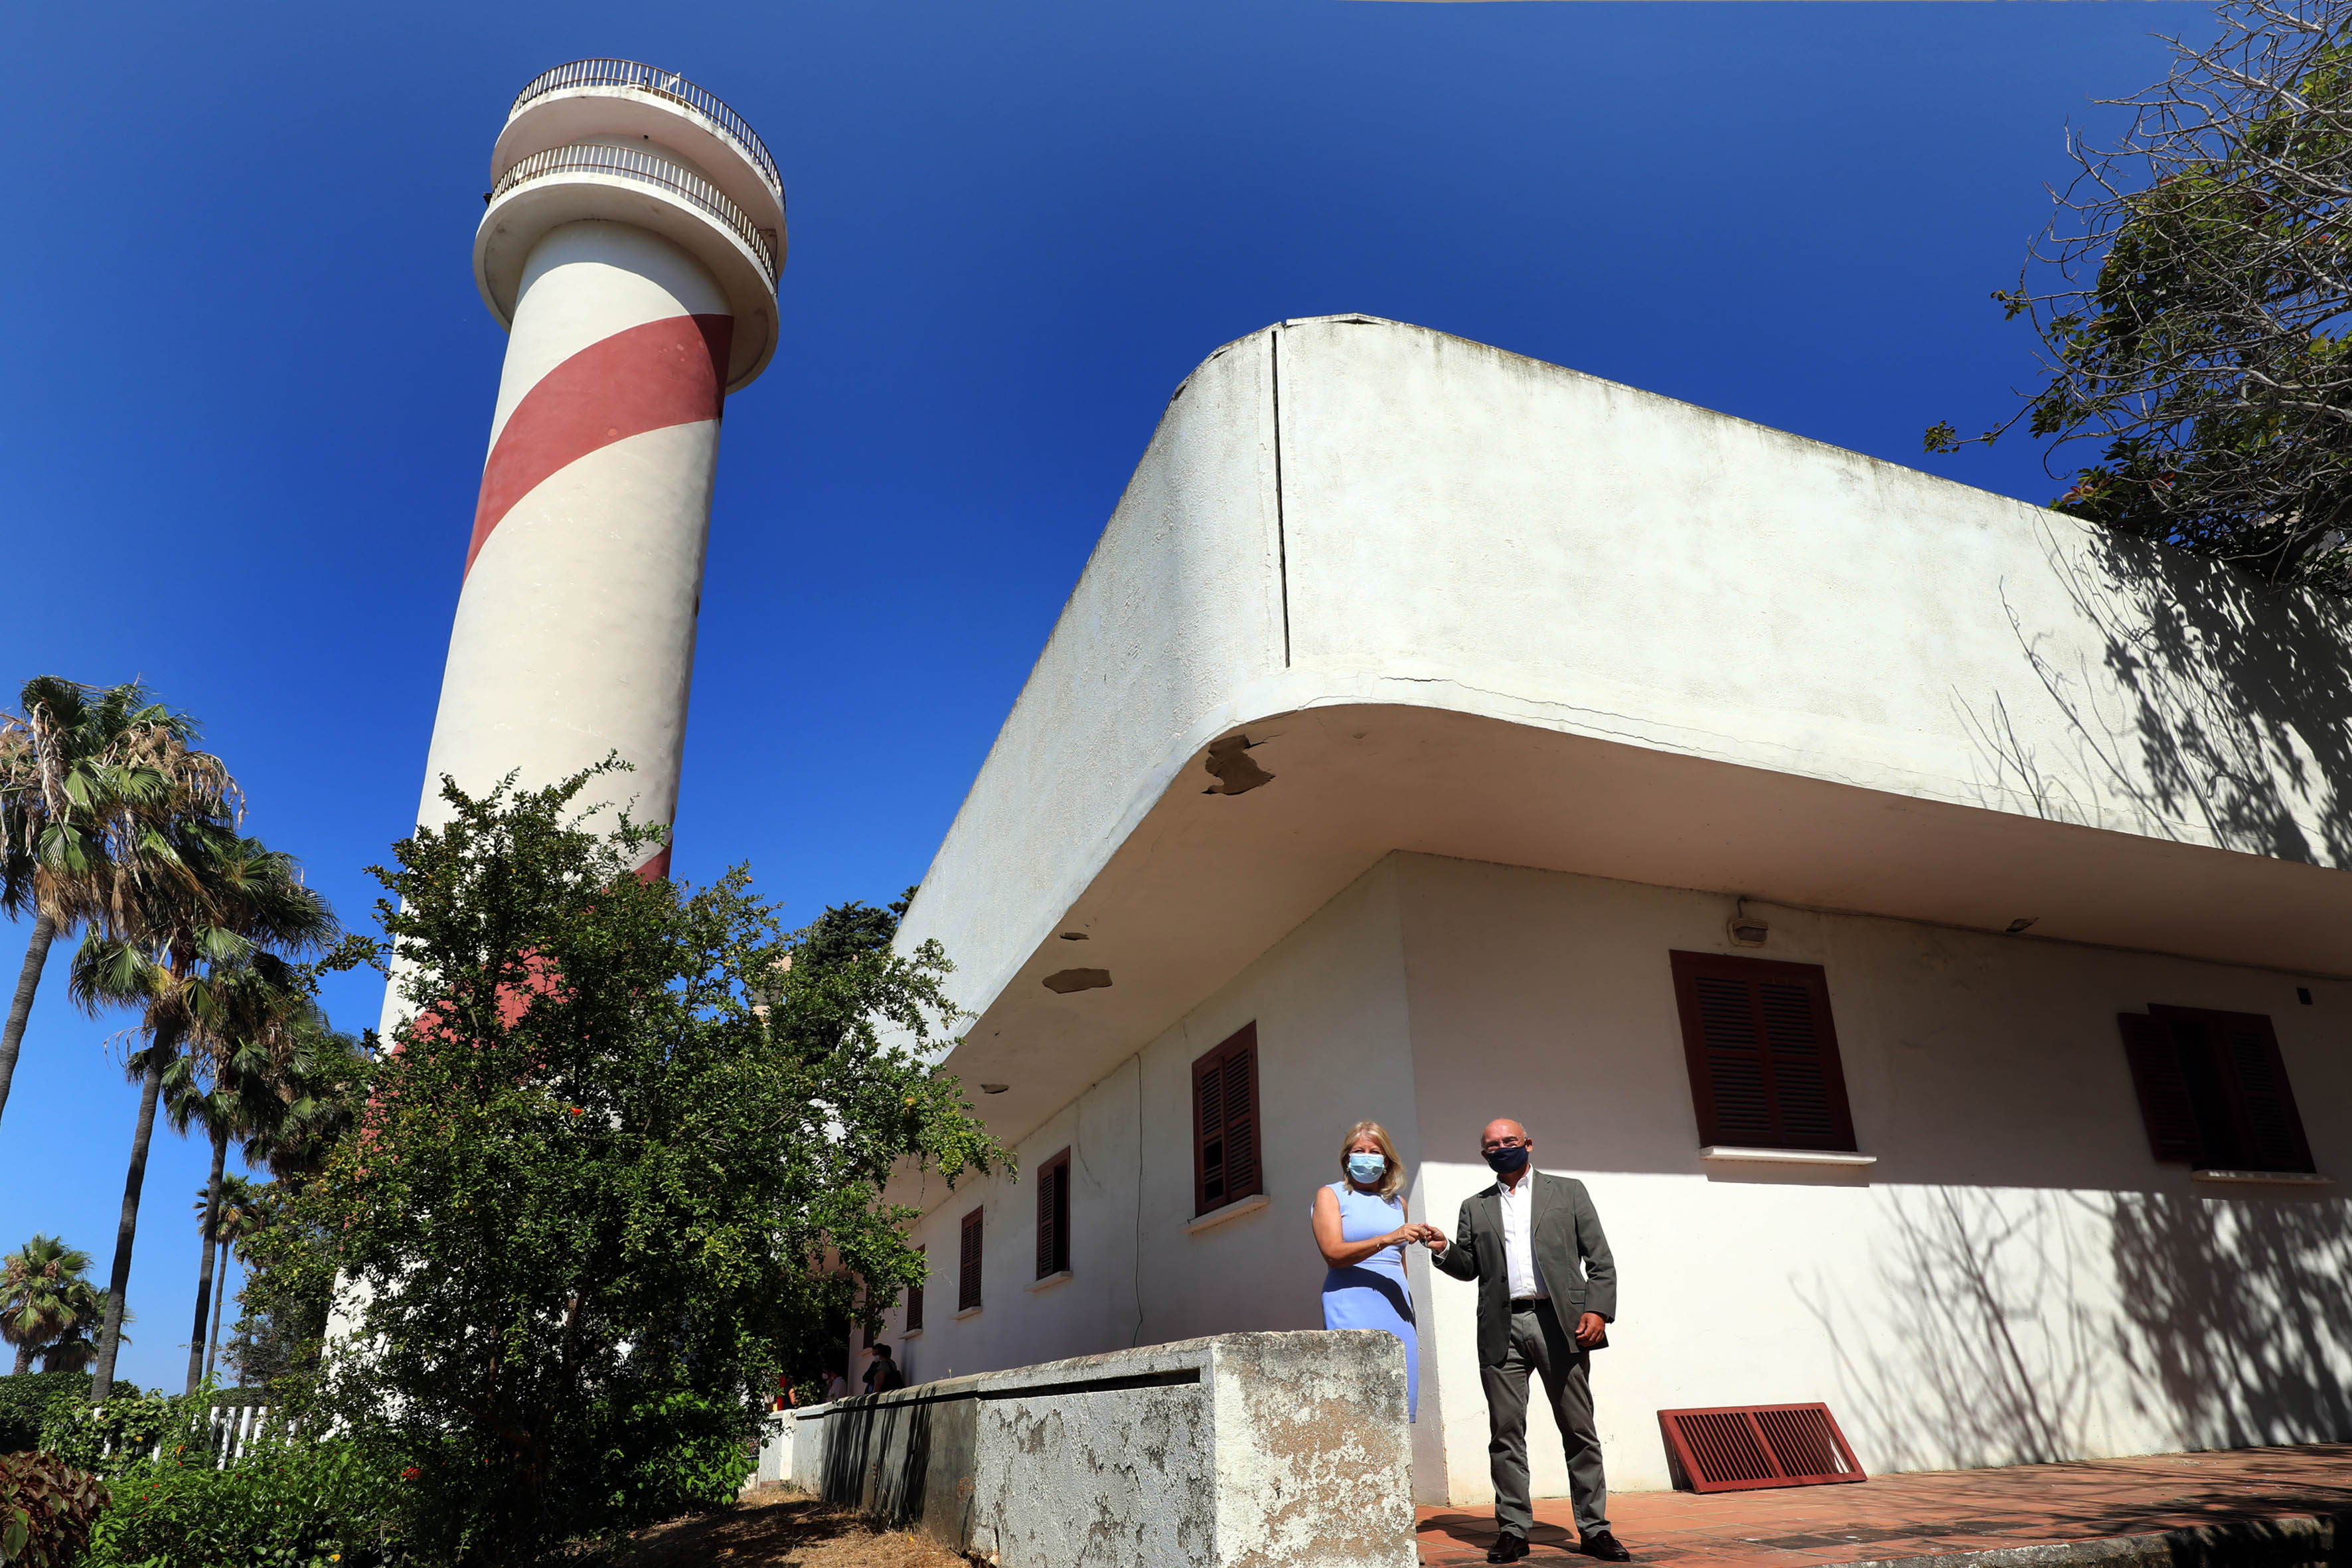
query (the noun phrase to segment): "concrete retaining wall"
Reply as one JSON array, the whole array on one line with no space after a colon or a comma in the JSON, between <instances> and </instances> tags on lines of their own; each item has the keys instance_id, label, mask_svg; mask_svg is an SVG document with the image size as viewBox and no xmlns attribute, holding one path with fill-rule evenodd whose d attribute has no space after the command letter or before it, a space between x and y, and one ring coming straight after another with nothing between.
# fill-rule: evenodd
<instances>
[{"instance_id":1,"label":"concrete retaining wall","mask_svg":"<svg viewBox=\"0 0 2352 1568\"><path fill-rule=\"evenodd\" d=\"M1415 1560L1402 1347L1385 1332L1318 1331L1221 1335L962 1378L782 1414L783 1429L761 1455L761 1475L787 1461L790 1479L802 1489L855 1507L885 1528L915 1530L1001 1568L1071 1568L1079 1563L1266 1568L1410 1568Z\"/></svg>"}]
</instances>

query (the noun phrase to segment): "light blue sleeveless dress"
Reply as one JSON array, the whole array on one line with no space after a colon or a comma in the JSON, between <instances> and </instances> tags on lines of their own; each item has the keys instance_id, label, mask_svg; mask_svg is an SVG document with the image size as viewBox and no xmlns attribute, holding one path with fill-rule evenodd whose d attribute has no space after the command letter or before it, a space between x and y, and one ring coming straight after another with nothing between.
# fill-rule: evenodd
<instances>
[{"instance_id":1,"label":"light blue sleeveless dress","mask_svg":"<svg viewBox=\"0 0 2352 1568\"><path fill-rule=\"evenodd\" d=\"M1328 1269L1321 1290L1326 1329L1385 1330L1402 1342L1407 1367L1409 1420L1416 1418L1418 1335L1402 1245L1385 1248L1352 1267ZM1360 1193L1344 1181L1329 1184L1339 1202L1343 1242L1368 1240L1398 1228L1407 1218L1402 1201Z\"/></svg>"}]
</instances>

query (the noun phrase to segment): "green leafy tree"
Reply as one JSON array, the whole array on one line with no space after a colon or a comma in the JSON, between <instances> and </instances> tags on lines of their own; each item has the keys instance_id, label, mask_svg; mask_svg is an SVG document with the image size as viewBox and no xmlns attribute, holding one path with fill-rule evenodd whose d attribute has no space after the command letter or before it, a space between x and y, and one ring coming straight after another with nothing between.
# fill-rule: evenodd
<instances>
[{"instance_id":1,"label":"green leafy tree","mask_svg":"<svg viewBox=\"0 0 2352 1568\"><path fill-rule=\"evenodd\" d=\"M200 822L174 825L174 850L190 875L184 880L142 887L130 900L117 931L90 931L75 957L70 988L78 1003L91 1013L113 1006L135 1007L142 1045L129 1059L142 1089L93 1384L92 1401L104 1402L110 1389L148 1154L164 1079L184 1051L216 1054L236 1037L237 1011L255 977L282 988L300 983L282 954L315 950L331 941L337 928L323 899L304 885L296 860L255 840Z\"/></svg>"},{"instance_id":2,"label":"green leafy tree","mask_svg":"<svg viewBox=\"0 0 2352 1568\"><path fill-rule=\"evenodd\" d=\"M920 1262L881 1185L903 1162L927 1162L953 1177L1001 1158L951 1079L926 1064L954 1020L940 951L867 952L843 964L787 963L795 945L740 868L699 892L631 874L660 834L626 822L604 834L572 810L590 773L547 790L469 796L445 780L450 821L398 844L378 910L410 1017L369 1070L362 1125L254 1245L260 1263L247 1299L314 1300L335 1273L351 1334L335 1342L316 1388L313 1419L331 1420L400 1475L401 1549L420 1563L528 1563L572 1536L612 1533L731 1497L780 1362L778 1347L851 1305L855 1276L891 1290L917 1279Z\"/></svg>"},{"instance_id":3,"label":"green leafy tree","mask_svg":"<svg viewBox=\"0 0 2352 1568\"><path fill-rule=\"evenodd\" d=\"M54 677L38 677L22 687L17 715L0 714L0 913L33 916L31 935L10 1009L0 1029L0 1110L4 1110L40 977L56 936L82 927L120 928L131 895L181 874L169 828L176 817L230 822L242 805L236 785L217 758L191 748L197 732L192 720L160 704L137 682L100 689Z\"/></svg>"},{"instance_id":4,"label":"green leafy tree","mask_svg":"<svg viewBox=\"0 0 2352 1568\"><path fill-rule=\"evenodd\" d=\"M2021 421L2058 456L2086 441L2099 449L2053 507L2121 531L2230 561L2272 582L2352 593L2352 238L2344 225L2352 191L2352 6L2340 0L2255 1L2221 7L2220 37L2206 46L2172 40L2176 61L2165 82L2116 104L2132 112L2131 126L2114 148L2074 147L2080 169L2013 289L1994 294L2012 319L2025 317L2039 338L2045 378L2010 420L1973 440L1990 444ZM1947 422L1927 431L1930 452L1966 445Z\"/></svg>"},{"instance_id":5,"label":"green leafy tree","mask_svg":"<svg viewBox=\"0 0 2352 1568\"><path fill-rule=\"evenodd\" d=\"M35 1358L94 1323L102 1311L102 1300L87 1276L92 1261L89 1254L66 1245L58 1237L39 1234L0 1261L0 1339L16 1347L14 1375L28 1374Z\"/></svg>"}]
</instances>

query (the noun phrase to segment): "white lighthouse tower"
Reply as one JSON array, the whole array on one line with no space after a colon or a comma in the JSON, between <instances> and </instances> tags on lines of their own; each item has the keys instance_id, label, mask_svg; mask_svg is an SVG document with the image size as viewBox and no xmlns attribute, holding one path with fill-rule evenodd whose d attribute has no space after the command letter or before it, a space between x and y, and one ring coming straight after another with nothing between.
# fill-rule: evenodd
<instances>
[{"instance_id":1,"label":"white lighthouse tower","mask_svg":"<svg viewBox=\"0 0 2352 1568\"><path fill-rule=\"evenodd\" d=\"M509 334L427 764L420 821L442 820L441 775L479 794L516 769L524 786L543 786L615 752L635 770L597 780L598 799L627 806L635 821L670 824L675 815L722 402L761 373L777 344L776 282L785 256L784 198L777 168L760 137L726 104L677 75L633 62L593 58L546 71L517 97L492 153L490 187L473 252L480 296ZM667 848L640 868L648 877L667 873Z\"/></svg>"}]
</instances>

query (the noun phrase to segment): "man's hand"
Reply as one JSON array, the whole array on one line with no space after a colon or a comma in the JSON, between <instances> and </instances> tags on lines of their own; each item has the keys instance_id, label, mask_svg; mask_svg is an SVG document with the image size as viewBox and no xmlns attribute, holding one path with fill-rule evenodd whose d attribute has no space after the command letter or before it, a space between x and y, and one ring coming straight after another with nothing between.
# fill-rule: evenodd
<instances>
[{"instance_id":1,"label":"man's hand","mask_svg":"<svg viewBox=\"0 0 2352 1568\"><path fill-rule=\"evenodd\" d=\"M1419 1239L1433 1253L1442 1253L1449 1244L1448 1238L1443 1229L1433 1225L1423 1224L1418 1227L1421 1233Z\"/></svg>"},{"instance_id":2,"label":"man's hand","mask_svg":"<svg viewBox=\"0 0 2352 1568\"><path fill-rule=\"evenodd\" d=\"M1596 1313L1585 1312L1580 1317L1574 1331L1574 1338L1579 1345L1588 1349L1599 1344L1605 1335L1606 1326L1604 1320Z\"/></svg>"}]
</instances>

